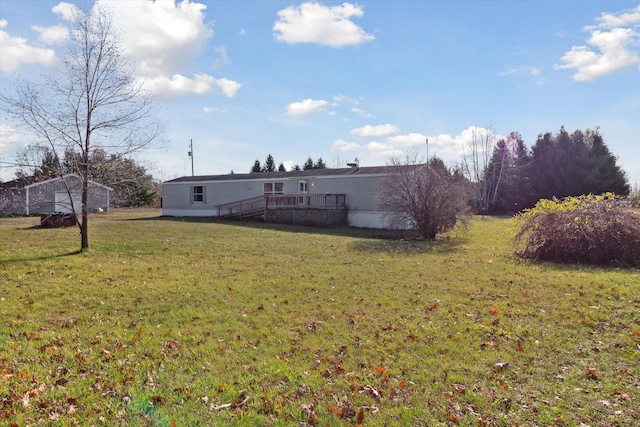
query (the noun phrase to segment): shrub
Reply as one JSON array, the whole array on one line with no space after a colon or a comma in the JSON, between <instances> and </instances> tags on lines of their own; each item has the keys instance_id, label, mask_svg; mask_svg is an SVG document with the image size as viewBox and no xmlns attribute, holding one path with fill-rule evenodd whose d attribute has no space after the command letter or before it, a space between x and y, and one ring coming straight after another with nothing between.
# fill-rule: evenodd
<instances>
[{"instance_id":1,"label":"shrub","mask_svg":"<svg viewBox=\"0 0 640 427\"><path fill-rule=\"evenodd\" d=\"M540 200L535 207L515 216L517 230L514 241L516 254L524 259L598 265L607 265L640 266L640 213L626 200L618 198L610 193L599 196L592 195L566 198L562 200Z\"/></svg>"}]
</instances>

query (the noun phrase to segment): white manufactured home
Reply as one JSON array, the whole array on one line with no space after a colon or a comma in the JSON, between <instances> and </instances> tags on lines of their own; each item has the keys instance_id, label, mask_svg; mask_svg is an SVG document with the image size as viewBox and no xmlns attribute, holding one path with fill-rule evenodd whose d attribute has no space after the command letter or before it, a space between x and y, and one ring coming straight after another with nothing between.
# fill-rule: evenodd
<instances>
[{"instance_id":1,"label":"white manufactured home","mask_svg":"<svg viewBox=\"0 0 640 427\"><path fill-rule=\"evenodd\" d=\"M385 213L377 209L378 190L384 179L394 168L389 166L374 167L357 167L334 169L316 169L300 171L218 175L208 176L187 176L163 182L162 210L164 216L230 217L243 218L260 215L270 222L283 222L334 225L342 224L356 227L373 228L387 228Z\"/></svg>"}]
</instances>

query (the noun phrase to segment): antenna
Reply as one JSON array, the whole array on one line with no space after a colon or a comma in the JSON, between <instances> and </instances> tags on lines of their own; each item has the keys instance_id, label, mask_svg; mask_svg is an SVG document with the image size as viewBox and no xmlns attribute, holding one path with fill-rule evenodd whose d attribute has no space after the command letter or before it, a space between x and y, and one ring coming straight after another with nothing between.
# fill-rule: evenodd
<instances>
[{"instance_id":1,"label":"antenna","mask_svg":"<svg viewBox=\"0 0 640 427\"><path fill-rule=\"evenodd\" d=\"M194 176L194 168L193 149L193 142L191 138L190 143L190 151L188 152L188 156L191 157L191 162L192 176Z\"/></svg>"}]
</instances>

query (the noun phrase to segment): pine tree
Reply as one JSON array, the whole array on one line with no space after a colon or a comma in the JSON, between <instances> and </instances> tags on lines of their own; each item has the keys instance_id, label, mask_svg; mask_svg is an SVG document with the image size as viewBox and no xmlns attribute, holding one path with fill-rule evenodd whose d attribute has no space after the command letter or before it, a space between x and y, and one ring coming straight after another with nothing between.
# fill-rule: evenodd
<instances>
[{"instance_id":1,"label":"pine tree","mask_svg":"<svg viewBox=\"0 0 640 427\"><path fill-rule=\"evenodd\" d=\"M259 160L257 159L256 159L250 171L252 173L257 173L262 171L261 165Z\"/></svg>"},{"instance_id":2,"label":"pine tree","mask_svg":"<svg viewBox=\"0 0 640 427\"><path fill-rule=\"evenodd\" d=\"M303 170L309 170L314 169L314 163L311 157L308 157L307 161L305 162L303 166Z\"/></svg>"},{"instance_id":3,"label":"pine tree","mask_svg":"<svg viewBox=\"0 0 640 427\"><path fill-rule=\"evenodd\" d=\"M582 131L578 130L569 135L563 126L555 136L550 133L540 135L532 148L532 161L528 176L532 186L534 200L545 198L575 196L586 194L600 194L604 192L611 192L621 195L629 195L630 187L624 172L617 164L617 158L613 156L604 142L598 129Z\"/></svg>"},{"instance_id":4,"label":"pine tree","mask_svg":"<svg viewBox=\"0 0 640 427\"><path fill-rule=\"evenodd\" d=\"M317 162L313 165L313 169L325 169L327 168L326 165L321 157L317 160Z\"/></svg>"},{"instance_id":5,"label":"pine tree","mask_svg":"<svg viewBox=\"0 0 640 427\"><path fill-rule=\"evenodd\" d=\"M274 159L272 155L270 154L269 153L262 167L262 172L272 172L276 171L276 168Z\"/></svg>"}]
</instances>

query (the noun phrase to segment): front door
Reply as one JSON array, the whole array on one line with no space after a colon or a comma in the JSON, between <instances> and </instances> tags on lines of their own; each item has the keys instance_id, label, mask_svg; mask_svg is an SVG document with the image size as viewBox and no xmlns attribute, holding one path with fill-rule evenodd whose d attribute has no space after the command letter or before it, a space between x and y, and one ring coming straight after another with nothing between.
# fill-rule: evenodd
<instances>
[{"instance_id":1,"label":"front door","mask_svg":"<svg viewBox=\"0 0 640 427\"><path fill-rule=\"evenodd\" d=\"M306 180L299 180L298 183L298 194L307 194L308 192L308 181ZM298 204L305 204L305 200L308 200L308 198L302 197L298 197Z\"/></svg>"}]
</instances>

